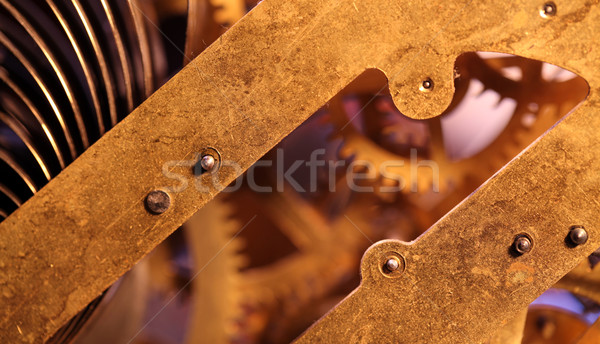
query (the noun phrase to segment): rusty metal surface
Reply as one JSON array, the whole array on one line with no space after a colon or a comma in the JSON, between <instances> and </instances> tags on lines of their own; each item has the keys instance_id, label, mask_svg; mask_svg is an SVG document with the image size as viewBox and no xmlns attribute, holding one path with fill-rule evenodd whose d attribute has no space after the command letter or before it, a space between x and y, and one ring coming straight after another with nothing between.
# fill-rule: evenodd
<instances>
[{"instance_id":1,"label":"rusty metal surface","mask_svg":"<svg viewBox=\"0 0 600 344\"><path fill-rule=\"evenodd\" d=\"M483 340L509 316L535 298L599 245L596 214L598 177L592 172L598 168L593 153L599 148L594 135L599 120L593 115L599 85L597 41L598 1L557 1L557 15L545 18L539 14L543 2L399 1L379 0L345 2L305 0L291 2L266 0L40 191L0 225L1 331L2 342L41 342L128 269L265 152L367 68L381 68L389 78L391 93L400 111L414 118L428 118L443 112L453 96L454 60L463 52L479 50L507 52L553 63L583 75L591 85L590 97L586 103L412 245L389 241L373 246L364 256L362 286L299 341L406 341L463 342ZM190 164L168 165L166 170L188 178L186 189L163 172L163 165L171 161L193 161L205 147L216 147L224 161L236 161L240 170L224 164L217 173L222 185L201 193L193 181L206 184L214 175L195 176ZM406 258L406 271L392 280L381 275L379 254L395 250ZM162 215L150 215L143 206L148 191L163 188L171 191L171 207ZM533 251L520 257L512 257L507 250L516 234L527 231L535 241ZM570 225L585 225L591 239L583 246L569 249L563 241ZM425 79L433 80L433 89L419 89Z\"/></svg>"}]
</instances>

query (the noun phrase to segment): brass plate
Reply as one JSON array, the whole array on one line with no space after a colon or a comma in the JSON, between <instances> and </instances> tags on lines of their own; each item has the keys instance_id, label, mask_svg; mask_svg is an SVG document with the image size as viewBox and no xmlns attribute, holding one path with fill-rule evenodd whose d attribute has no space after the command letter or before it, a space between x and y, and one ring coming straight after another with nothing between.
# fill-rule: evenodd
<instances>
[{"instance_id":1,"label":"brass plate","mask_svg":"<svg viewBox=\"0 0 600 344\"><path fill-rule=\"evenodd\" d=\"M478 50L506 52L553 63L583 75L591 85L591 94L587 103L410 247L394 241L377 245L367 252L363 266L363 285L302 340L363 338L381 342L403 338L419 338L429 333L452 343L478 339L561 277L599 244L596 218L598 189L595 130L600 122L591 112L598 104L598 50L596 46L600 16L598 1L557 1L558 15L546 18L539 16L543 1L476 1L322 0L265 0L215 43L0 225L1 342L41 342L171 233L178 226L366 68L381 68L390 79L390 88L399 109L413 118L428 118L443 112L453 95L454 61L461 52ZM399 250L408 260L402 279L381 279L377 265L368 265L385 246ZM216 174L195 178L191 164L204 147L215 147L224 161L237 162L239 169L224 164ZM534 252L516 260L507 256L506 243L517 232L528 231L536 240ZM143 201L149 190L171 189L171 209L159 216L146 213ZM578 249L565 249L559 240L568 226L574 223L587 225L592 240ZM194 188L194 178L205 185L215 175L223 182L207 192ZM530 271L523 283L507 284L519 270ZM431 78L435 85L429 93L418 90L423 80ZM188 179L184 188L164 169ZM391 322L399 326L383 331L380 326ZM421 296L423 287L434 301ZM401 326L407 319L418 326Z\"/></svg>"}]
</instances>

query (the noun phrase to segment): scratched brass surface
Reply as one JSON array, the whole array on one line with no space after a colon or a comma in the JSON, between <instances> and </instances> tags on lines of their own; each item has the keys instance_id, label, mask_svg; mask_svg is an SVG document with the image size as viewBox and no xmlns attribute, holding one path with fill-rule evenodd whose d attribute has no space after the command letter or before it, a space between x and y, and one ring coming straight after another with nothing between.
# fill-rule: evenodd
<instances>
[{"instance_id":1,"label":"scratched brass surface","mask_svg":"<svg viewBox=\"0 0 600 344\"><path fill-rule=\"evenodd\" d=\"M326 0L265 0L215 43L0 225L0 277L2 281L0 336L2 342L40 342L132 266L220 190L201 192L193 187L191 167L171 167L172 171L189 178L188 187L171 193L172 207L159 217L146 212L142 200L151 189L175 187L179 184L163 174L162 167L168 161L189 160L208 146L218 149L223 159L237 162L241 170L225 166L217 173L225 186L365 69L380 68L390 79L391 92L400 111L413 118L428 118L443 112L453 95L453 62L461 52L480 50L506 52L550 62L585 76L592 90L587 103L442 220L412 246L390 241L375 245L364 255L362 286L299 341L406 341L459 342L484 340L499 324L542 292L600 244L596 221L598 186L595 130L600 124L593 111L598 104L598 1L557 1L557 16L544 18L539 14L543 1L421 1L377 0L348 1ZM407 257L407 270L399 279L381 277L378 256L383 249L395 249ZM507 245L519 232L528 231L535 241L532 253L518 258L508 256ZM585 246L567 250L562 240L571 224L584 224L592 237ZM418 89L425 78L432 78L435 87L426 93ZM200 183L211 178L203 174Z\"/></svg>"}]
</instances>

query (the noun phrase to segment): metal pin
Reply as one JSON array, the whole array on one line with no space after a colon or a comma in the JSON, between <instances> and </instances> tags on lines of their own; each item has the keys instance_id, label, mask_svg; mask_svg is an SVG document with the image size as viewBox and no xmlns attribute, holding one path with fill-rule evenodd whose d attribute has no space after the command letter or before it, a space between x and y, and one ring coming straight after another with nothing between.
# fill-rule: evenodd
<instances>
[{"instance_id":1,"label":"metal pin","mask_svg":"<svg viewBox=\"0 0 600 344\"><path fill-rule=\"evenodd\" d=\"M207 155L209 154L202 156L200 163L201 167L205 170L207 171L211 171L214 167L216 163L216 162L215 158L211 155Z\"/></svg>"},{"instance_id":2,"label":"metal pin","mask_svg":"<svg viewBox=\"0 0 600 344\"><path fill-rule=\"evenodd\" d=\"M556 6L554 2L548 2L544 4L540 12L540 13L542 17L550 17L555 15L557 10Z\"/></svg>"},{"instance_id":3,"label":"metal pin","mask_svg":"<svg viewBox=\"0 0 600 344\"><path fill-rule=\"evenodd\" d=\"M145 200L145 204L148 211L154 214L158 215L163 213L170 207L171 203L170 196L165 192L161 190L155 190L150 192L147 196Z\"/></svg>"},{"instance_id":4,"label":"metal pin","mask_svg":"<svg viewBox=\"0 0 600 344\"><path fill-rule=\"evenodd\" d=\"M587 242L588 238L588 234L587 232L584 228L580 226L575 226L577 227L572 227L569 233L569 238L572 243L576 246L581 245Z\"/></svg>"},{"instance_id":5,"label":"metal pin","mask_svg":"<svg viewBox=\"0 0 600 344\"><path fill-rule=\"evenodd\" d=\"M430 91L433 87L433 81L429 78L428 78L424 80L421 85L420 88L421 91Z\"/></svg>"},{"instance_id":6,"label":"metal pin","mask_svg":"<svg viewBox=\"0 0 600 344\"><path fill-rule=\"evenodd\" d=\"M515 239L513 243L513 247L516 252L520 255L527 253L532 250L532 244L531 240L528 236L524 235L520 235L515 238Z\"/></svg>"},{"instance_id":7,"label":"metal pin","mask_svg":"<svg viewBox=\"0 0 600 344\"><path fill-rule=\"evenodd\" d=\"M386 261L385 266L386 270L390 272L391 272L395 271L399 269L400 265L399 261L395 258L390 258Z\"/></svg>"}]
</instances>

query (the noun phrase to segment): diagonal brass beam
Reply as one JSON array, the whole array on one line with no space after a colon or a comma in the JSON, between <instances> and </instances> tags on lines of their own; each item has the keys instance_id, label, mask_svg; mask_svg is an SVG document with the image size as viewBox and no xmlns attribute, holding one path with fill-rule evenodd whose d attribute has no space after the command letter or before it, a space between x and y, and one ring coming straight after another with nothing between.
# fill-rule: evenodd
<instances>
[{"instance_id":1,"label":"diagonal brass beam","mask_svg":"<svg viewBox=\"0 0 600 344\"><path fill-rule=\"evenodd\" d=\"M586 104L578 108L534 145L520 155L413 243L408 244L397 241L384 241L371 246L361 262L362 281L361 286L303 335L296 343L328 342L335 343L359 342L363 337L374 343L481 343L525 307L600 246L600 221L598 217L600 193L600 143L597 135L600 119L597 115L598 101L594 99L595 89ZM405 263L405 271L391 278L382 268L386 257L396 255ZM510 250L515 238L523 234L529 236L533 244L531 251L519 256ZM567 239L572 226L583 226L590 238L584 245L575 246Z\"/></svg>"},{"instance_id":2,"label":"diagonal brass beam","mask_svg":"<svg viewBox=\"0 0 600 344\"><path fill-rule=\"evenodd\" d=\"M436 293L462 291L461 298L476 287L464 281L486 281L486 270L500 273L493 280L508 281L511 271L492 269L491 264L504 268L511 261L494 259L505 250L505 241L516 229L531 231L536 241L534 251L520 262L534 268L533 279L546 287L599 244L596 220L589 218L597 209L598 180L594 175L595 129L600 124L591 112L598 103L598 0L556 1L557 15L539 15L544 2L531 0L509 1L296 0L265 0L229 31L0 225L0 310L0 342L41 342L171 233L179 225L364 70L379 67L390 79L390 90L399 109L413 118L428 118L443 112L453 95L454 60L462 52L480 50L506 52L554 63L583 75L592 87L588 103L459 207L410 248L401 247L408 260L407 277L394 280L398 285L412 281L407 290L391 289L392 301L406 301L402 309L399 303L373 296L373 290L362 287L307 335L314 339L340 335L340 341L354 332L339 332L353 325L345 310L349 303L373 303L355 318L369 324L365 333L370 335L382 320L379 315L394 315L412 305L422 310L409 313L435 317L441 308L446 320L433 321L430 329L463 329L464 321L477 324L474 328L485 333L504 319L509 311L532 300L541 287L488 289L490 282L484 284L466 316L454 307L464 303L442 299L436 308L414 291L427 285ZM589 223L591 242L580 248L565 251L554 239L571 222ZM218 173L195 176L189 162L207 147L217 148L224 163ZM147 213L143 200L151 189L170 189L172 205L162 216ZM473 252L456 258L447 247L449 235L461 249L475 244ZM447 261L444 279L432 279L438 263ZM363 276L367 282L373 272L373 265L363 264ZM206 190L199 189L217 175L221 183ZM452 339L465 340L458 331L440 331ZM499 319L483 326L478 315L487 320L496 311ZM422 92L420 85L430 77L434 87ZM367 253L365 263L381 248L380 244ZM561 266L556 270L537 269L550 263ZM333 318L340 331L327 331ZM532 253L549 251L549 255L537 256ZM468 330L466 338L478 337ZM236 169L224 162L236 162Z\"/></svg>"}]
</instances>

